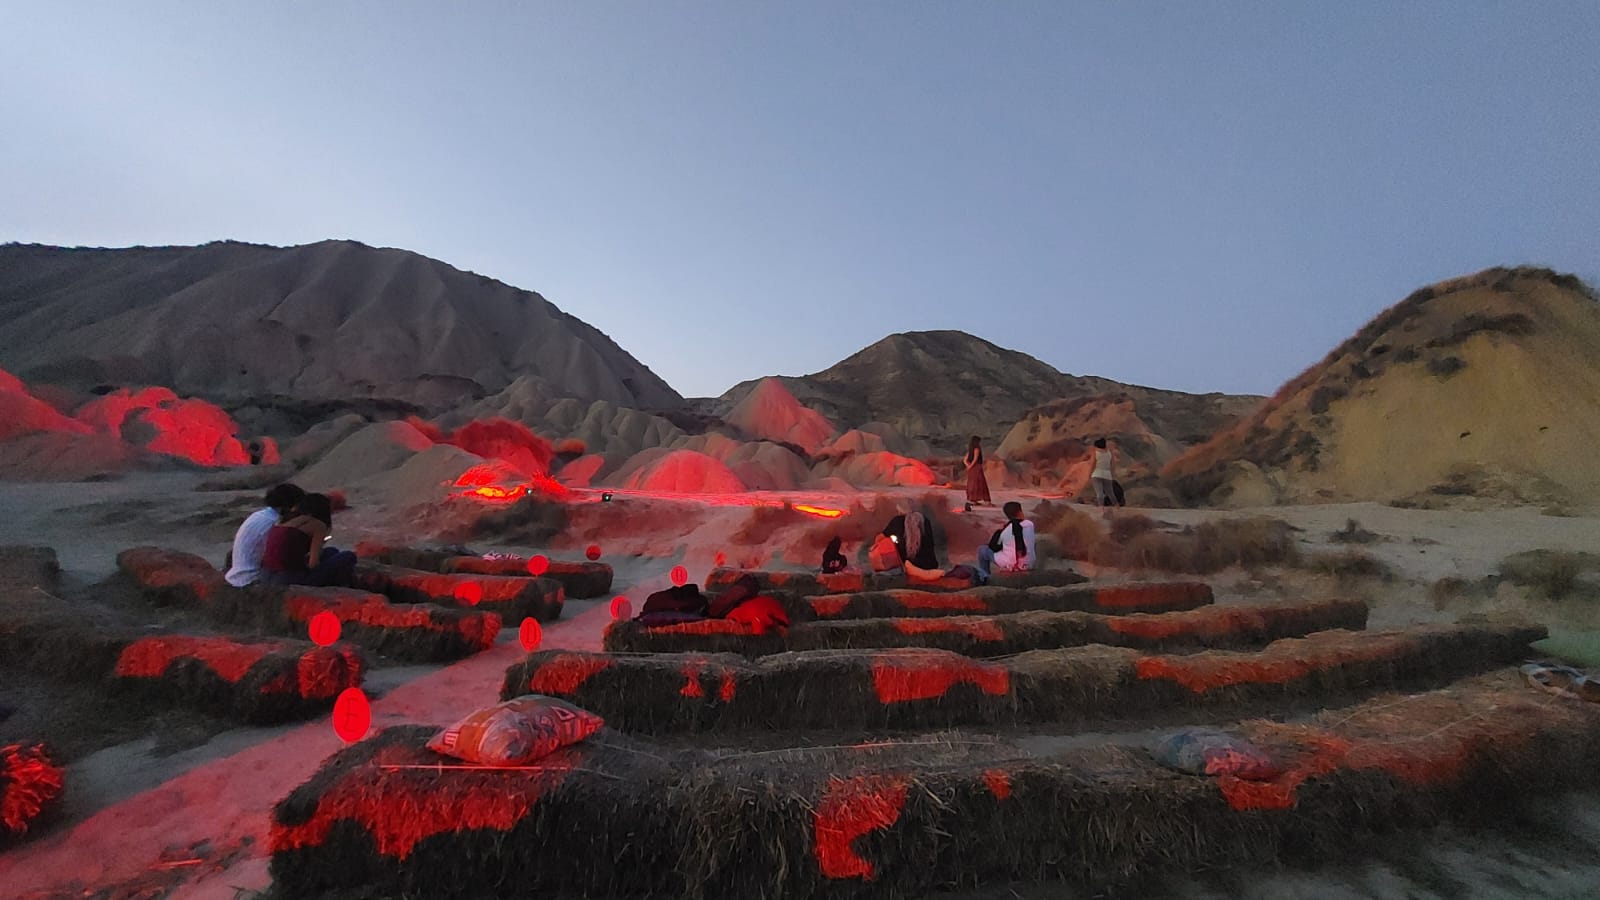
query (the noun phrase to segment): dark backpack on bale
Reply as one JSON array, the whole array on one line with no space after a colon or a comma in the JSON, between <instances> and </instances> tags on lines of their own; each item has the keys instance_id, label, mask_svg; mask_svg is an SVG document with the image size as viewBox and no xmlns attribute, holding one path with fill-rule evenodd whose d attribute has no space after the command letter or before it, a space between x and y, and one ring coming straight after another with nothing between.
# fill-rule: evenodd
<instances>
[{"instance_id":1,"label":"dark backpack on bale","mask_svg":"<svg viewBox=\"0 0 1600 900\"><path fill-rule=\"evenodd\" d=\"M724 618L741 604L755 597L759 592L759 584L753 575L745 574L711 600L706 614L712 618Z\"/></svg>"},{"instance_id":2,"label":"dark backpack on bale","mask_svg":"<svg viewBox=\"0 0 1600 900\"><path fill-rule=\"evenodd\" d=\"M846 568L847 562L841 551L842 539L835 535L824 550L821 571L825 573L839 572Z\"/></svg>"},{"instance_id":3,"label":"dark backpack on bale","mask_svg":"<svg viewBox=\"0 0 1600 900\"><path fill-rule=\"evenodd\" d=\"M689 613L703 616L707 609L707 602L696 583L673 587L653 593L646 599L641 614L660 612Z\"/></svg>"}]
</instances>

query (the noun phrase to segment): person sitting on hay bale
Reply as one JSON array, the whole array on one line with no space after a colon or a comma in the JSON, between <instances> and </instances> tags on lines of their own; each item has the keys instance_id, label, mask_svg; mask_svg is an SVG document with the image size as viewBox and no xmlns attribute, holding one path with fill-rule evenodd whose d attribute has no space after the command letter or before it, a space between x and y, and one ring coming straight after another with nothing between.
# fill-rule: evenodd
<instances>
[{"instance_id":1,"label":"person sitting on hay bale","mask_svg":"<svg viewBox=\"0 0 1600 900\"><path fill-rule=\"evenodd\" d=\"M231 586L243 588L254 583L261 577L261 565L269 532L281 521L290 517L295 507L306 494L302 489L292 483L284 483L271 488L264 497L264 507L248 516L236 531L225 579Z\"/></svg>"},{"instance_id":2,"label":"person sitting on hay bale","mask_svg":"<svg viewBox=\"0 0 1600 900\"><path fill-rule=\"evenodd\" d=\"M920 511L913 510L890 519L869 553L875 570L884 571L901 567L909 581L937 581L945 575L938 560L935 540L930 518ZM888 540L893 547L885 547L882 542Z\"/></svg>"},{"instance_id":3,"label":"person sitting on hay bale","mask_svg":"<svg viewBox=\"0 0 1600 900\"><path fill-rule=\"evenodd\" d=\"M978 551L976 578L979 584L986 584L992 576L992 571L996 569L1003 573L1027 572L1033 569L1038 559L1036 547L1035 526L1032 521L1024 518L1021 503L1011 501L1002 506L1008 520Z\"/></svg>"},{"instance_id":4,"label":"person sitting on hay bale","mask_svg":"<svg viewBox=\"0 0 1600 900\"><path fill-rule=\"evenodd\" d=\"M321 494L306 494L296 507L294 515L283 523L273 526L268 533L261 564L263 582L276 585L350 586L357 558L354 553L325 545L331 533L332 502L328 496Z\"/></svg>"}]
</instances>

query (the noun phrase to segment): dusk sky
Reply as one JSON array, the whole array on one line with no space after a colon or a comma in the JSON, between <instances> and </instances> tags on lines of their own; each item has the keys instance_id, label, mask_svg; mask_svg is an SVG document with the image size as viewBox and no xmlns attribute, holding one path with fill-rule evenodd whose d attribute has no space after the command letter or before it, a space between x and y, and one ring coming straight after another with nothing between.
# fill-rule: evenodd
<instances>
[{"instance_id":1,"label":"dusk sky","mask_svg":"<svg viewBox=\"0 0 1600 900\"><path fill-rule=\"evenodd\" d=\"M1499 264L1538 263L1600 281L1600 2L945 2L217 3L0 3L0 240L99 246L194 244L223 238L286 245L339 237L412 250L534 291L602 330L687 396L712 395L755 375L813 373L895 331L959 328L1071 372L1190 391L1269 392L1417 286Z\"/></svg>"}]
</instances>

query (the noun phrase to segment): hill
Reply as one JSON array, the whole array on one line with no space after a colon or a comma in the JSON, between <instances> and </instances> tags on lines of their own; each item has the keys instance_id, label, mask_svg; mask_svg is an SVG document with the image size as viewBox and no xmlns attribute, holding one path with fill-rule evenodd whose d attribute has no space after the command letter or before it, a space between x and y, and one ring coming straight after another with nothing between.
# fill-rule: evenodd
<instances>
[{"instance_id":1,"label":"hill","mask_svg":"<svg viewBox=\"0 0 1600 900\"><path fill-rule=\"evenodd\" d=\"M1389 309L1280 390L1249 418L1168 464L1161 476L1185 502L1242 505L1294 502L1370 500L1408 505L1440 505L1471 497L1513 502L1600 502L1600 471L1592 463L1600 432L1600 304L1577 277L1534 268L1495 268L1421 289Z\"/></svg>"},{"instance_id":2,"label":"hill","mask_svg":"<svg viewBox=\"0 0 1600 900\"><path fill-rule=\"evenodd\" d=\"M346 240L283 248L221 241L196 247L89 249L16 244L0 246L0 364L27 380L86 390L101 385L160 385L222 402L291 397L298 402L395 400L432 412L498 392L523 375L551 395L644 408L674 408L683 401L666 383L600 332L537 295L408 251L375 248Z\"/></svg>"}]
</instances>

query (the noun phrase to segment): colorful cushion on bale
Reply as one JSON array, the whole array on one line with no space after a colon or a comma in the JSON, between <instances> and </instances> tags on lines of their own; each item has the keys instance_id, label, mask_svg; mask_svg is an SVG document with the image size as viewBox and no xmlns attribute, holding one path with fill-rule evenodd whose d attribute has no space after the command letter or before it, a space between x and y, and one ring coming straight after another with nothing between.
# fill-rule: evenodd
<instances>
[{"instance_id":1,"label":"colorful cushion on bale","mask_svg":"<svg viewBox=\"0 0 1600 900\"><path fill-rule=\"evenodd\" d=\"M772 597L758 596L739 604L724 617L729 621L740 622L750 625L754 634L763 634L770 630L786 630L790 623L787 613L779 602Z\"/></svg>"},{"instance_id":2,"label":"colorful cushion on bale","mask_svg":"<svg viewBox=\"0 0 1600 900\"><path fill-rule=\"evenodd\" d=\"M558 699L537 695L527 695L475 712L442 731L427 744L436 752L470 762L493 766L523 765L587 738L605 725L601 717Z\"/></svg>"}]
</instances>

